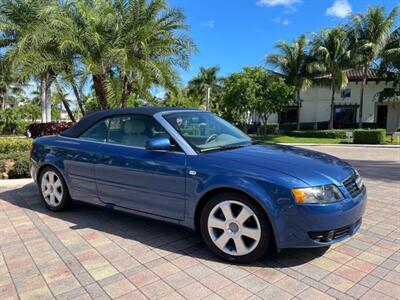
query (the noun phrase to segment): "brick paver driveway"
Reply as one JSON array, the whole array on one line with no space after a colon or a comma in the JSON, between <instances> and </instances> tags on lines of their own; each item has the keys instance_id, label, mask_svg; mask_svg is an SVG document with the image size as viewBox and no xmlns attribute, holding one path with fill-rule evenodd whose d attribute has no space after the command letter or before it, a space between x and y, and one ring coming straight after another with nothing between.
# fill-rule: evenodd
<instances>
[{"instance_id":1,"label":"brick paver driveway","mask_svg":"<svg viewBox=\"0 0 400 300\"><path fill-rule=\"evenodd\" d=\"M304 299L343 298L361 298L380 299L400 298L400 149L328 147L314 147L314 149L337 155L351 162L358 168L365 179L369 194L369 201L361 230L355 237L329 249L299 250L287 250L254 264L238 266L217 260L205 247L198 236L178 227L87 206L76 206L70 211L59 213L48 212L40 201L35 187L32 183L22 182L13 187L2 182L3 189L0 195L0 299L16 298L29 299L68 298L91 299L121 298L132 299L180 299L184 298L231 299L257 298L280 299L299 298Z\"/></svg>"}]
</instances>

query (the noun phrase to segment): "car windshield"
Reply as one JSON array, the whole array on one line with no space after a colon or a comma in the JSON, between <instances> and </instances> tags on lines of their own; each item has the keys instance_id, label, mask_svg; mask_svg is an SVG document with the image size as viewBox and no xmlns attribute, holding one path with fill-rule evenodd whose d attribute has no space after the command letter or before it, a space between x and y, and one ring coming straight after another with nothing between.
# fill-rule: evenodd
<instances>
[{"instance_id":1,"label":"car windshield","mask_svg":"<svg viewBox=\"0 0 400 300\"><path fill-rule=\"evenodd\" d=\"M190 145L200 152L206 152L208 151L230 149L238 147L246 146L251 144L251 139L245 134L237 128L226 121L209 112L178 112L165 115L165 119L181 134Z\"/></svg>"}]
</instances>

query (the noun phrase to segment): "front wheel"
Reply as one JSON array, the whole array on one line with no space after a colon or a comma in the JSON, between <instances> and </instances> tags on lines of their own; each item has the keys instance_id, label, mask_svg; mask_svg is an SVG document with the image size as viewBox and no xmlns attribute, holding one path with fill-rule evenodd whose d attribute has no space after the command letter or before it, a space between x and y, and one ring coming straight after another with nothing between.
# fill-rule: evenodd
<instances>
[{"instance_id":1,"label":"front wheel","mask_svg":"<svg viewBox=\"0 0 400 300\"><path fill-rule=\"evenodd\" d=\"M243 195L234 193L225 193L214 197L206 204L201 214L200 225L201 233L206 244L216 255L226 260L242 263L246 263L256 260L264 255L269 247L271 239L271 230L265 213L256 205L252 199Z\"/></svg>"},{"instance_id":2,"label":"front wheel","mask_svg":"<svg viewBox=\"0 0 400 300\"><path fill-rule=\"evenodd\" d=\"M41 196L47 207L49 209L53 211L59 211L63 210L68 206L70 202L70 198L67 186L62 176L59 171L52 167L49 166L44 168L39 177L38 185L39 185Z\"/></svg>"}]
</instances>

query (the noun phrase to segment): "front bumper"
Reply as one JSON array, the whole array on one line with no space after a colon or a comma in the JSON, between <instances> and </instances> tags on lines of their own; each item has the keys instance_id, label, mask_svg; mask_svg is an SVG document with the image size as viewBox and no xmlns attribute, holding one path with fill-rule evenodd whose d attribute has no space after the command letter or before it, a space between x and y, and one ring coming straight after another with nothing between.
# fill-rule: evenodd
<instances>
[{"instance_id":1,"label":"front bumper","mask_svg":"<svg viewBox=\"0 0 400 300\"><path fill-rule=\"evenodd\" d=\"M361 225L362 216L365 210L367 194L365 187L360 194L353 198L347 198L339 202L328 204L314 205L316 204L302 205L294 204L284 208L281 212L281 217L275 226L277 246L279 248L296 248L319 247L332 244L343 240L353 235L357 232Z\"/></svg>"}]
</instances>

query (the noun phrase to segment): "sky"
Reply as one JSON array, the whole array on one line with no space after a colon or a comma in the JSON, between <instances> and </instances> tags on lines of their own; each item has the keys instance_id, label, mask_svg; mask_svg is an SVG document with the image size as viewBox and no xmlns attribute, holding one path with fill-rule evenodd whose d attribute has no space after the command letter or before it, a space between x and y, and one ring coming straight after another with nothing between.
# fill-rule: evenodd
<instances>
[{"instance_id":1,"label":"sky","mask_svg":"<svg viewBox=\"0 0 400 300\"><path fill-rule=\"evenodd\" d=\"M349 14L366 11L369 4L385 6L388 12L396 5L400 3L398 0L169 0L170 6L182 8L187 18L187 24L192 28L190 33L199 51L192 56L190 68L181 72L182 79L184 83L198 73L200 66L208 67L217 65L221 68L220 75L224 76L240 70L245 66L264 65L264 59L267 54L273 53L273 48L277 41L282 40L290 41L303 33L309 33L316 32L322 28L335 26L346 21Z\"/></svg>"}]
</instances>

